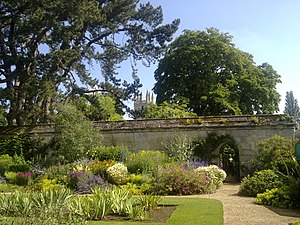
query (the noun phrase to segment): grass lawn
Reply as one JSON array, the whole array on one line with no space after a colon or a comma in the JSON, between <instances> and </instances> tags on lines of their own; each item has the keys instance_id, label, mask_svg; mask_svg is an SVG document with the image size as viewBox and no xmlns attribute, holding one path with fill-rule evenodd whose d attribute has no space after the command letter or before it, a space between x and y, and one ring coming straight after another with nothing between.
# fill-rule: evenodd
<instances>
[{"instance_id":1,"label":"grass lawn","mask_svg":"<svg viewBox=\"0 0 300 225\"><path fill-rule=\"evenodd\" d=\"M223 206L221 202L217 200L212 199L192 198L171 198L165 197L161 203L165 205L177 205L176 209L166 223L151 223L140 221L142 222L122 221L89 221L88 224L91 225L124 225L128 224L133 225L157 225L161 224L166 225L223 225L224 223ZM14 218L7 218L8 220L6 224L12 224Z\"/></svg>"},{"instance_id":2,"label":"grass lawn","mask_svg":"<svg viewBox=\"0 0 300 225\"><path fill-rule=\"evenodd\" d=\"M160 224L171 225L224 225L223 207L222 203L218 200L197 198L167 198L167 197L163 199L162 204L178 205L175 211L166 223L156 223L134 222L123 222L125 221L120 222L98 221L92 221L88 223L91 225L124 225L128 224L135 225L156 225Z\"/></svg>"}]
</instances>

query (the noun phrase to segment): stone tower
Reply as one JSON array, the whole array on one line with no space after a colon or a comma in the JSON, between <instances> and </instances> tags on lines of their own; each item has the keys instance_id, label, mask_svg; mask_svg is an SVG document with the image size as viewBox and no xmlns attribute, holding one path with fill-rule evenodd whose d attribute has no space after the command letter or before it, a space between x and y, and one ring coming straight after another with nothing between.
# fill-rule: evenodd
<instances>
[{"instance_id":1,"label":"stone tower","mask_svg":"<svg viewBox=\"0 0 300 225\"><path fill-rule=\"evenodd\" d=\"M151 95L149 91L147 91L146 94L146 99L144 99L143 100L142 93L137 96L136 97L134 101L134 110L137 111L141 111L149 106L149 105L154 103L154 97L153 92Z\"/></svg>"}]
</instances>

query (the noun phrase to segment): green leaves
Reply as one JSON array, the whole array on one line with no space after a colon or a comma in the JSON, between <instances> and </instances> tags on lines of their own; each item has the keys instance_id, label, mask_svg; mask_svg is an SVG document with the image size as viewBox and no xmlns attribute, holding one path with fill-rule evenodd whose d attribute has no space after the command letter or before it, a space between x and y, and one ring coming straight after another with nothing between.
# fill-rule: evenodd
<instances>
[{"instance_id":1,"label":"green leaves","mask_svg":"<svg viewBox=\"0 0 300 225\"><path fill-rule=\"evenodd\" d=\"M123 102L131 98L141 85L135 73L133 83L128 83L117 77L116 69L121 62L129 58L133 60L133 68L136 60L143 60L148 64L158 59L163 52L167 42L171 40L179 25L179 20L175 20L170 24L162 25L162 11L160 7L155 8L150 3L138 5L139 1L135 0L98 1L92 0L29 0L25 2L20 0L13 1L1 0L0 19L0 83L4 85L0 92L4 100L0 106L0 108L7 108L7 124L33 124L43 122L48 122L48 116L52 109L52 103L56 101L59 93L63 99L68 95L78 94L78 87L93 88L97 86L110 93L117 102L120 113L124 106ZM104 76L103 83L91 76L90 68L93 63L101 65L98 76Z\"/></svg>"},{"instance_id":2,"label":"green leaves","mask_svg":"<svg viewBox=\"0 0 300 225\"><path fill-rule=\"evenodd\" d=\"M224 115L228 114L233 115L263 113L272 113L278 110L278 105L280 100L279 95L276 90L276 84L280 82L280 77L274 69L270 65L265 63L260 66L256 66L251 55L236 48L232 42L232 37L227 33L221 33L218 29L210 28L205 31L191 31L187 30L172 43L169 45L167 53L160 62L155 74L156 83L154 87L154 91L157 95L157 103L170 102L179 97L183 97L188 99L188 108L199 116L212 115Z\"/></svg>"}]
</instances>

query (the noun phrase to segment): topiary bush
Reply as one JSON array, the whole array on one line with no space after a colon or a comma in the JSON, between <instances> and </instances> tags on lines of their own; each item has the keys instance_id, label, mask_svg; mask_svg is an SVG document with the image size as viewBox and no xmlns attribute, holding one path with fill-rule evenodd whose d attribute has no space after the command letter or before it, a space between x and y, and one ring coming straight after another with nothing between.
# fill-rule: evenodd
<instances>
[{"instance_id":1,"label":"topiary bush","mask_svg":"<svg viewBox=\"0 0 300 225\"><path fill-rule=\"evenodd\" d=\"M261 171L256 172L251 176L245 177L242 181L240 187L239 193L243 195L251 196L255 197L258 193L263 193L268 189L278 188L284 185L283 184L281 177L272 170L263 170Z\"/></svg>"}]
</instances>

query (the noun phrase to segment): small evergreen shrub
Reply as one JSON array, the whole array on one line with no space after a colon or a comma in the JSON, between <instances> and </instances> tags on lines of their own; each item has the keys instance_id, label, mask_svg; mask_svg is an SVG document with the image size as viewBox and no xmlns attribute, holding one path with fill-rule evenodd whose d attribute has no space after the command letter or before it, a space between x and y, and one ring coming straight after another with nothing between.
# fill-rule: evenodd
<instances>
[{"instance_id":1,"label":"small evergreen shrub","mask_svg":"<svg viewBox=\"0 0 300 225\"><path fill-rule=\"evenodd\" d=\"M119 184L124 184L128 175L128 171L126 166L122 163L118 163L112 166L107 169L108 178L111 183L121 185Z\"/></svg>"},{"instance_id":2,"label":"small evergreen shrub","mask_svg":"<svg viewBox=\"0 0 300 225\"><path fill-rule=\"evenodd\" d=\"M254 173L253 176L249 176L244 178L241 183L239 193L241 194L255 197L258 193L263 193L268 189L278 188L282 186L283 186L282 180L280 178L273 170L263 170Z\"/></svg>"},{"instance_id":3,"label":"small evergreen shrub","mask_svg":"<svg viewBox=\"0 0 300 225\"><path fill-rule=\"evenodd\" d=\"M167 162L167 156L164 152L148 150L148 151L141 150L140 152L134 153L129 154L127 158L126 159L126 165L128 169L129 173L146 173L156 171L158 168L160 166Z\"/></svg>"}]
</instances>

